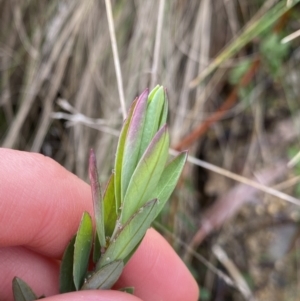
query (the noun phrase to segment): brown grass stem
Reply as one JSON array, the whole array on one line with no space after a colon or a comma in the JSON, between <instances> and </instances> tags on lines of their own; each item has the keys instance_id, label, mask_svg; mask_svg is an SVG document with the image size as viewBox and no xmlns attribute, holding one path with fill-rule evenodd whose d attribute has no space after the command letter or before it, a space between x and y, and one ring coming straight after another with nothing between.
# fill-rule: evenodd
<instances>
[{"instance_id":1,"label":"brown grass stem","mask_svg":"<svg viewBox=\"0 0 300 301\"><path fill-rule=\"evenodd\" d=\"M123 83L121 68L120 62L117 45L115 31L113 18L111 2L110 0L105 0L107 16L108 20L109 30L109 34L110 36L114 62L117 80L118 89L120 101L121 108L124 120L126 118L127 114L127 113L124 94Z\"/></svg>"}]
</instances>

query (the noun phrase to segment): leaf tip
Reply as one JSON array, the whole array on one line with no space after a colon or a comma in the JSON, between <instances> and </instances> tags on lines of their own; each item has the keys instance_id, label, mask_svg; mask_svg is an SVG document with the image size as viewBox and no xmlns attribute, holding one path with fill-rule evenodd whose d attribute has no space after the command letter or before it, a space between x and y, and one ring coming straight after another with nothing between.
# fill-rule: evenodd
<instances>
[{"instance_id":1,"label":"leaf tip","mask_svg":"<svg viewBox=\"0 0 300 301\"><path fill-rule=\"evenodd\" d=\"M95 153L93 149L93 148L90 149L89 160L89 177L92 184L95 180L95 176L97 171L96 165L97 166L96 158Z\"/></svg>"}]
</instances>

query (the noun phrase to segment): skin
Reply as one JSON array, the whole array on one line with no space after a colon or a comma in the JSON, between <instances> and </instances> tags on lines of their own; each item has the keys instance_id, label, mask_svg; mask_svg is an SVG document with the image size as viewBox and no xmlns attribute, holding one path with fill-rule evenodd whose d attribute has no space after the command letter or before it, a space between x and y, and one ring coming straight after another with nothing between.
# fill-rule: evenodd
<instances>
[{"instance_id":1,"label":"skin","mask_svg":"<svg viewBox=\"0 0 300 301\"><path fill-rule=\"evenodd\" d=\"M156 300L169 301L197 301L199 292L197 284L183 263L163 237L154 230L149 229L140 247L126 266L116 286L120 287L131 286L135 287L135 296L113 290L105 291L83 291L66 294L58 295L58 284L59 262L66 246L78 227L83 211L92 212L91 190L88 185L54 161L39 154L29 153L0 148L0 272L0 300L13 300L11 285L13 277L18 276L28 283L38 295L46 294L46 301L75 301L79 300L94 301L135 301L139 300L150 301Z\"/></svg>"}]
</instances>

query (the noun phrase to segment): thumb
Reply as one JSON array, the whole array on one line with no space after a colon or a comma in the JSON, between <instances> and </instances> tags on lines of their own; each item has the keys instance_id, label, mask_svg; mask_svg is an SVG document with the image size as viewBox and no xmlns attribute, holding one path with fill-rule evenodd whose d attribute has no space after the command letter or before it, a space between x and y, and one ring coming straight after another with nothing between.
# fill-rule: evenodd
<instances>
[{"instance_id":1,"label":"thumb","mask_svg":"<svg viewBox=\"0 0 300 301\"><path fill-rule=\"evenodd\" d=\"M90 301L142 301L142 300L130 294L123 292L111 290L93 290L87 291L81 291L63 294L53 296L42 299L45 301L83 301L81 300Z\"/></svg>"}]
</instances>

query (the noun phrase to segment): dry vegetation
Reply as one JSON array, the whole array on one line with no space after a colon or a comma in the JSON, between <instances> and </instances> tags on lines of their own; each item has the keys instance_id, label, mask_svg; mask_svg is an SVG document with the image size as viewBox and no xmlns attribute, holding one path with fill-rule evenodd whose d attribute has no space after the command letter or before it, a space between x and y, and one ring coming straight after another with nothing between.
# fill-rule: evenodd
<instances>
[{"instance_id":1,"label":"dry vegetation","mask_svg":"<svg viewBox=\"0 0 300 301\"><path fill-rule=\"evenodd\" d=\"M158 83L167 87L170 104L170 129L173 149L189 148L191 157L177 190L168 206L160 217L157 226L186 260L201 287L201 300L299 300L300 292L300 206L299 124L300 116L300 37L284 44L279 41L300 28L300 15L298 1L254 0L220 0L128 1L112 1L113 15L122 74L126 107L143 90ZM88 0L41 1L37 0L18 1L0 0L0 73L0 140L3 147L38 152L50 156L83 179L87 177L88 150L93 147L97 154L101 178L104 183L112 168L118 132L123 119L104 1ZM286 3L294 6L288 10Z\"/></svg>"}]
</instances>

